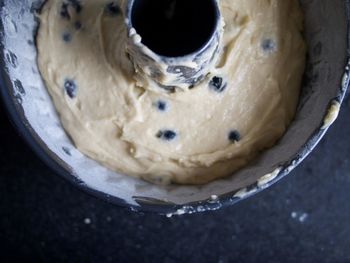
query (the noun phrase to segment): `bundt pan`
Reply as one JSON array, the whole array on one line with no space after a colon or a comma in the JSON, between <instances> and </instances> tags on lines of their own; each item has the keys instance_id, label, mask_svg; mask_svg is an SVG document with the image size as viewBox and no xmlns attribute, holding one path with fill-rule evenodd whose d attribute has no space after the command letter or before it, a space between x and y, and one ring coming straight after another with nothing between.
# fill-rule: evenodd
<instances>
[{"instance_id":1,"label":"bundt pan","mask_svg":"<svg viewBox=\"0 0 350 263\"><path fill-rule=\"evenodd\" d=\"M64 131L39 73L36 61L37 57L35 39L38 23L35 14L44 1L24 0L20 1L4 0L0 4L1 20L1 72L0 77L2 98L11 119L21 135L44 162L59 174L81 189L98 197L136 211L151 211L170 216L218 209L227 205L231 205L268 187L289 173L312 151L336 118L349 83L348 52L348 26L349 16L348 9L349 1L341 0L300 0L305 16L305 36L308 46L308 62L303 84L303 89L296 118L283 138L272 148L263 153L247 167L229 177L201 186L158 186L111 171L80 153L74 146Z\"/></svg>"}]
</instances>

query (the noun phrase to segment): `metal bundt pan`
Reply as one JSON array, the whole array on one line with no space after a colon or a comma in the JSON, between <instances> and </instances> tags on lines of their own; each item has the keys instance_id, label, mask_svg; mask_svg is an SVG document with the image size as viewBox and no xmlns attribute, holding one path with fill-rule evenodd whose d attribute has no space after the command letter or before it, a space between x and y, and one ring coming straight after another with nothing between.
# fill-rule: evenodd
<instances>
[{"instance_id":1,"label":"metal bundt pan","mask_svg":"<svg viewBox=\"0 0 350 263\"><path fill-rule=\"evenodd\" d=\"M276 182L289 173L311 152L335 120L349 83L349 75L348 62L349 58L348 25L349 18L348 9L349 1L339 0L300 0L305 16L305 36L308 46L308 62L303 84L303 90L296 118L285 135L276 146L265 152L247 167L230 177L213 182L203 186L158 186L110 171L80 153L65 134L39 73L36 61L37 55L35 44L35 37L38 24L35 14L44 1L24 0L20 1L4 0L0 3L1 21L1 66L0 82L3 101L14 124L21 135L44 162L59 174L83 190L101 198L136 211L152 211L167 215L192 213L218 209L235 203L254 194Z\"/></svg>"}]
</instances>

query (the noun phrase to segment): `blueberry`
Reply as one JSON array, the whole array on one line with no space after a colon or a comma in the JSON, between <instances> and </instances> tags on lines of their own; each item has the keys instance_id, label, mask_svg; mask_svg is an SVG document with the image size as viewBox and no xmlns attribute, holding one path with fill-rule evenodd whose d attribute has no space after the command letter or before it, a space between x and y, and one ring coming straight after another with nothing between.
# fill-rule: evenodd
<instances>
[{"instance_id":1,"label":"blueberry","mask_svg":"<svg viewBox=\"0 0 350 263\"><path fill-rule=\"evenodd\" d=\"M232 142L237 142L241 140L241 136L240 134L237 130L233 130L229 132L228 139Z\"/></svg>"},{"instance_id":2,"label":"blueberry","mask_svg":"<svg viewBox=\"0 0 350 263\"><path fill-rule=\"evenodd\" d=\"M275 51L276 49L276 43L271 39L264 39L261 44L261 48L262 48L264 52L269 53L271 53Z\"/></svg>"},{"instance_id":3,"label":"blueberry","mask_svg":"<svg viewBox=\"0 0 350 263\"><path fill-rule=\"evenodd\" d=\"M63 41L68 43L69 42L71 41L71 34L67 32L66 32L64 33L63 33L62 37Z\"/></svg>"},{"instance_id":4,"label":"blueberry","mask_svg":"<svg viewBox=\"0 0 350 263\"><path fill-rule=\"evenodd\" d=\"M177 136L176 132L175 132L171 130L162 130L158 132L156 136L158 138L166 141L170 141L174 140Z\"/></svg>"},{"instance_id":5,"label":"blueberry","mask_svg":"<svg viewBox=\"0 0 350 263\"><path fill-rule=\"evenodd\" d=\"M75 98L77 94L77 87L74 81L70 79L66 79L68 80L65 80L64 87L67 94L71 99Z\"/></svg>"},{"instance_id":6,"label":"blueberry","mask_svg":"<svg viewBox=\"0 0 350 263\"><path fill-rule=\"evenodd\" d=\"M75 9L76 13L80 13L82 9L82 6L80 0L68 0L68 3Z\"/></svg>"},{"instance_id":7,"label":"blueberry","mask_svg":"<svg viewBox=\"0 0 350 263\"><path fill-rule=\"evenodd\" d=\"M61 7L60 14L62 18L69 20L71 18L69 13L68 10L68 5L67 3L63 3Z\"/></svg>"},{"instance_id":8,"label":"blueberry","mask_svg":"<svg viewBox=\"0 0 350 263\"><path fill-rule=\"evenodd\" d=\"M80 13L82 9L82 6L79 0L70 0L63 2L63 3L61 7L60 14L62 18L69 20L71 19L71 14L69 12L69 7L71 6L75 9L76 13Z\"/></svg>"},{"instance_id":9,"label":"blueberry","mask_svg":"<svg viewBox=\"0 0 350 263\"><path fill-rule=\"evenodd\" d=\"M81 29L82 25L80 21L76 21L74 24L74 28L77 30Z\"/></svg>"},{"instance_id":10,"label":"blueberry","mask_svg":"<svg viewBox=\"0 0 350 263\"><path fill-rule=\"evenodd\" d=\"M213 77L211 81L209 83L209 87L213 90L219 93L223 92L226 89L227 85L228 84L223 81L223 78L215 76L216 77Z\"/></svg>"},{"instance_id":11,"label":"blueberry","mask_svg":"<svg viewBox=\"0 0 350 263\"><path fill-rule=\"evenodd\" d=\"M112 2L108 4L107 3L106 10L110 15L116 16L120 14L121 14L121 10L117 3L116 2Z\"/></svg>"},{"instance_id":12,"label":"blueberry","mask_svg":"<svg viewBox=\"0 0 350 263\"><path fill-rule=\"evenodd\" d=\"M164 101L160 100L158 101L154 104L155 106L160 111L166 111L167 109L167 103Z\"/></svg>"}]
</instances>

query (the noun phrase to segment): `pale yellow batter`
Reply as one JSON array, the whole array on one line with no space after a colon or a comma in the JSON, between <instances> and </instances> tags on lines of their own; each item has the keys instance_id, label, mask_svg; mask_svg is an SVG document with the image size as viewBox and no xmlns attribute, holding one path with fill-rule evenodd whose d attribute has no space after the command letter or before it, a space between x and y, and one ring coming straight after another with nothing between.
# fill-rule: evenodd
<instances>
[{"instance_id":1,"label":"pale yellow batter","mask_svg":"<svg viewBox=\"0 0 350 263\"><path fill-rule=\"evenodd\" d=\"M38 61L42 75L66 130L80 151L108 167L121 173L142 178L158 183L200 184L229 175L249 162L262 150L272 146L283 135L295 114L305 61L305 46L302 36L302 14L297 0L221 0L220 5L225 21L223 50L218 64L201 84L187 91L171 93L136 86L134 69L125 52L126 31L123 17L116 5L109 0L86 0L76 1L49 0L45 5L40 16L41 22L37 40L39 54ZM214 79L218 84L222 80L219 89L209 83Z\"/></svg>"}]
</instances>

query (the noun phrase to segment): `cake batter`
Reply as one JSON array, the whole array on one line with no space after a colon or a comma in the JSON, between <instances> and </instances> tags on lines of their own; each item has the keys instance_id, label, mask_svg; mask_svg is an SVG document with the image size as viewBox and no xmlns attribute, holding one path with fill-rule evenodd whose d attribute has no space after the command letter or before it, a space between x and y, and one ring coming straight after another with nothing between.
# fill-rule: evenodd
<instances>
[{"instance_id":1,"label":"cake batter","mask_svg":"<svg viewBox=\"0 0 350 263\"><path fill-rule=\"evenodd\" d=\"M248 163L263 150L272 146L280 139L295 115L304 68L306 47L301 33L303 18L298 0L220 0L220 7L225 23L222 50L219 61L202 82L190 89L170 93L160 89L151 89L136 81L137 75L125 49L127 34L120 2L107 0L47 0L40 15L41 24L38 33L37 42L39 68L65 129L80 151L115 171L157 183L201 184L230 175Z\"/></svg>"}]
</instances>

